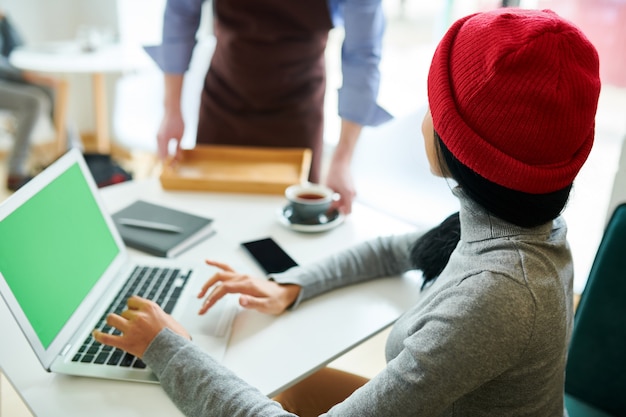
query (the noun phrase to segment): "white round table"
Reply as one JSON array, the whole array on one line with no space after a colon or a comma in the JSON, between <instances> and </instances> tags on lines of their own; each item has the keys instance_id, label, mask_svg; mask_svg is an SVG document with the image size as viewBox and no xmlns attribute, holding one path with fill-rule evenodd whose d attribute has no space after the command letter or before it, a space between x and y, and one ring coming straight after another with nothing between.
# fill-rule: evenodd
<instances>
[{"instance_id":1,"label":"white round table","mask_svg":"<svg viewBox=\"0 0 626 417\"><path fill-rule=\"evenodd\" d=\"M66 42L52 42L26 46L16 49L10 56L10 61L14 66L23 70L46 73L75 74L90 74L92 78L92 83L95 119L95 128L94 137L97 153L110 154L111 146L109 131L105 77L105 73L123 72L155 65L139 45L109 44L101 46L92 51L83 51L77 41L68 41Z\"/></svg>"}]
</instances>

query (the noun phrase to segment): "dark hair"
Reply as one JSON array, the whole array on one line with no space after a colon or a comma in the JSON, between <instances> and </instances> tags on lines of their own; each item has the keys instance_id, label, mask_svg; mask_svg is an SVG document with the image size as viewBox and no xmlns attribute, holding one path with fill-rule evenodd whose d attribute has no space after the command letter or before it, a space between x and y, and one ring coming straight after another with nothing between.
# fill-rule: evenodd
<instances>
[{"instance_id":1,"label":"dark hair","mask_svg":"<svg viewBox=\"0 0 626 417\"><path fill-rule=\"evenodd\" d=\"M422 289L430 282L437 278L443 270L447 264L451 254L456 247L460 238L460 228L459 213L457 212L448 217L440 224L427 232L415 241L411 249L410 255L411 261L414 267L422 271Z\"/></svg>"},{"instance_id":2,"label":"dark hair","mask_svg":"<svg viewBox=\"0 0 626 417\"><path fill-rule=\"evenodd\" d=\"M435 131L435 138L438 143L437 152L442 171L453 178L470 198L475 201L491 213L506 221L522 227L535 227L554 219L562 212L568 200L572 185L551 193L543 194L531 194L506 188L492 182L480 176L458 161L445 145ZM410 257L415 268L422 270L423 276L422 289L438 277L445 267L460 238L460 229L459 212L447 217L443 222L420 237L416 241L411 249Z\"/></svg>"},{"instance_id":3,"label":"dark hair","mask_svg":"<svg viewBox=\"0 0 626 417\"><path fill-rule=\"evenodd\" d=\"M543 194L532 194L503 187L490 181L479 175L464 165L450 152L436 132L434 132L448 172L469 197L495 216L521 227L535 227L554 219L563 211L570 195L572 184L554 192Z\"/></svg>"}]
</instances>

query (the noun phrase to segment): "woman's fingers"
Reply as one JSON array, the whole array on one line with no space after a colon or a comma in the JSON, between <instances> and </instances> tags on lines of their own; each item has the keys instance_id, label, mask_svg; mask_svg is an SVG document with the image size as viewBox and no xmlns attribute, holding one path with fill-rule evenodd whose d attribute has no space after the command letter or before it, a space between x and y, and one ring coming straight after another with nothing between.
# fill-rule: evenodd
<instances>
[{"instance_id":1,"label":"woman's fingers","mask_svg":"<svg viewBox=\"0 0 626 417\"><path fill-rule=\"evenodd\" d=\"M230 272L234 272L234 269L233 269L227 264L212 260L206 259L205 262L208 265L216 267L224 271Z\"/></svg>"},{"instance_id":2,"label":"woman's fingers","mask_svg":"<svg viewBox=\"0 0 626 417\"><path fill-rule=\"evenodd\" d=\"M203 286L197 296L199 299L205 296L208 290L212 287L218 282L230 279L232 276L236 275L234 270L227 264L207 259L205 262L208 265L216 267L222 270L213 275Z\"/></svg>"},{"instance_id":3,"label":"woman's fingers","mask_svg":"<svg viewBox=\"0 0 626 417\"><path fill-rule=\"evenodd\" d=\"M124 338L120 335L104 333L96 329L92 334L96 341L108 345L125 350ZM126 310L119 315L112 313L107 315L106 324L117 329L124 334L127 328L128 319L122 316L128 311Z\"/></svg>"},{"instance_id":4,"label":"woman's fingers","mask_svg":"<svg viewBox=\"0 0 626 417\"><path fill-rule=\"evenodd\" d=\"M206 297L200 310L199 309L199 314L203 314L217 302L227 294L230 293L236 293L240 292L240 288L244 288L239 285L233 285L236 281L218 281L212 288L210 292Z\"/></svg>"},{"instance_id":5,"label":"woman's fingers","mask_svg":"<svg viewBox=\"0 0 626 417\"><path fill-rule=\"evenodd\" d=\"M198 314L203 314L218 301L226 295L234 293L239 294L243 294L255 296L267 296L267 294L259 289L255 284L254 279L246 275L237 275L229 277L229 280L219 281L214 284L211 291L207 296Z\"/></svg>"},{"instance_id":6,"label":"woman's fingers","mask_svg":"<svg viewBox=\"0 0 626 417\"><path fill-rule=\"evenodd\" d=\"M190 336L185 328L154 302L137 296L131 296L127 301L127 309L119 314L108 314L107 319L107 324L119 330L121 335L110 334L97 331L92 333L95 339L101 343L119 348L141 358L150 343L165 327L190 340Z\"/></svg>"},{"instance_id":7,"label":"woman's fingers","mask_svg":"<svg viewBox=\"0 0 626 417\"><path fill-rule=\"evenodd\" d=\"M208 290L220 283L232 280L232 279L236 279L239 275L232 272L218 272L215 274L205 282L197 296L197 298L202 298L207 294Z\"/></svg>"},{"instance_id":8,"label":"woman's fingers","mask_svg":"<svg viewBox=\"0 0 626 417\"><path fill-rule=\"evenodd\" d=\"M244 274L236 273L229 265L211 260L205 260L206 264L222 269L205 282L198 294L198 298L206 298L198 312L200 315L204 314L223 297L228 294L240 294L240 305L246 308L251 308L265 313L274 314L280 314L293 300L297 295L296 291L292 299L285 301L285 289L275 282L265 279L257 278Z\"/></svg>"},{"instance_id":9,"label":"woman's fingers","mask_svg":"<svg viewBox=\"0 0 626 417\"><path fill-rule=\"evenodd\" d=\"M127 305L128 309L133 310L140 310L151 303L151 301L137 295L132 295L128 298L127 303Z\"/></svg>"}]
</instances>

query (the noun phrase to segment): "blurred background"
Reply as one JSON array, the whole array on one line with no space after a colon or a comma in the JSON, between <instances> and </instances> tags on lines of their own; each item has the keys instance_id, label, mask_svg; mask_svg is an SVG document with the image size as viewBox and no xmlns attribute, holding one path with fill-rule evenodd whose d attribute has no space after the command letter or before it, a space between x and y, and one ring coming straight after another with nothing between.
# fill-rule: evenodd
<instances>
[{"instance_id":1,"label":"blurred background","mask_svg":"<svg viewBox=\"0 0 626 417\"><path fill-rule=\"evenodd\" d=\"M392 122L377 128L366 129L355 157L354 167L360 201L419 226L429 225L446 217L456 207L445 182L433 180L424 164L420 126L427 103L426 76L434 47L451 22L469 13L501 6L501 2L491 0L433 1L411 0L383 0L388 22L381 66L381 88L378 102L396 117ZM18 26L28 45L34 46L89 39L97 45L123 44L141 58L133 68L106 72L105 81L108 131L113 145L113 154L137 178L158 175L160 167L154 157L155 139L161 112L161 74L141 50L142 45L159 44L164 0L0 0L0 7ZM626 200L626 173L623 173L622 146L626 131L626 0L521 0L520 7L552 9L580 26L600 52L603 85L597 117L596 141L588 161L576 182L573 195L565 213L575 260L575 291L581 293L609 212L620 202ZM68 121L79 133L93 130L95 122L92 82L88 74L58 74L68 80ZM330 152L338 135L339 120L336 114L336 91L341 83L339 60L342 30L333 29L327 50L328 80L325 134ZM383 334L337 360L334 365L369 376L385 365L381 347L387 335ZM186 85L191 119L197 102L194 94L207 66L211 50L210 2L208 1L198 38L203 47L199 49ZM11 131L7 126L8 115L0 109L0 202L11 194L4 188L7 157L12 145ZM0 417L30 416L3 376L0 380ZM53 136L53 126L42 122L36 133L36 143L44 143ZM189 129L183 143L188 147L193 146L193 129ZM33 158L45 159L45 155L35 152Z\"/></svg>"}]
</instances>

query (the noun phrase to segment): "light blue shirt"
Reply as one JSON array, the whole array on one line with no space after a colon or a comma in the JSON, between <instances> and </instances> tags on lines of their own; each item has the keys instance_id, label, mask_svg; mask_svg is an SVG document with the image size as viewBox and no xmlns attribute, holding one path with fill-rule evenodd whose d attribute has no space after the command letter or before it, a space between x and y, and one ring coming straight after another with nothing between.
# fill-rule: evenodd
<instances>
[{"instance_id":1,"label":"light blue shirt","mask_svg":"<svg viewBox=\"0 0 626 417\"><path fill-rule=\"evenodd\" d=\"M376 126L389 120L393 117L376 103L380 82L380 74L379 67L385 23L381 0L327 0L334 27L343 26L346 31L341 54L343 84L338 93L338 110L340 117L365 126ZM188 69L196 39L196 35L200 22L203 0L167 0L164 18L162 44L157 48L148 48L148 52L165 73L182 74Z\"/></svg>"}]
</instances>

